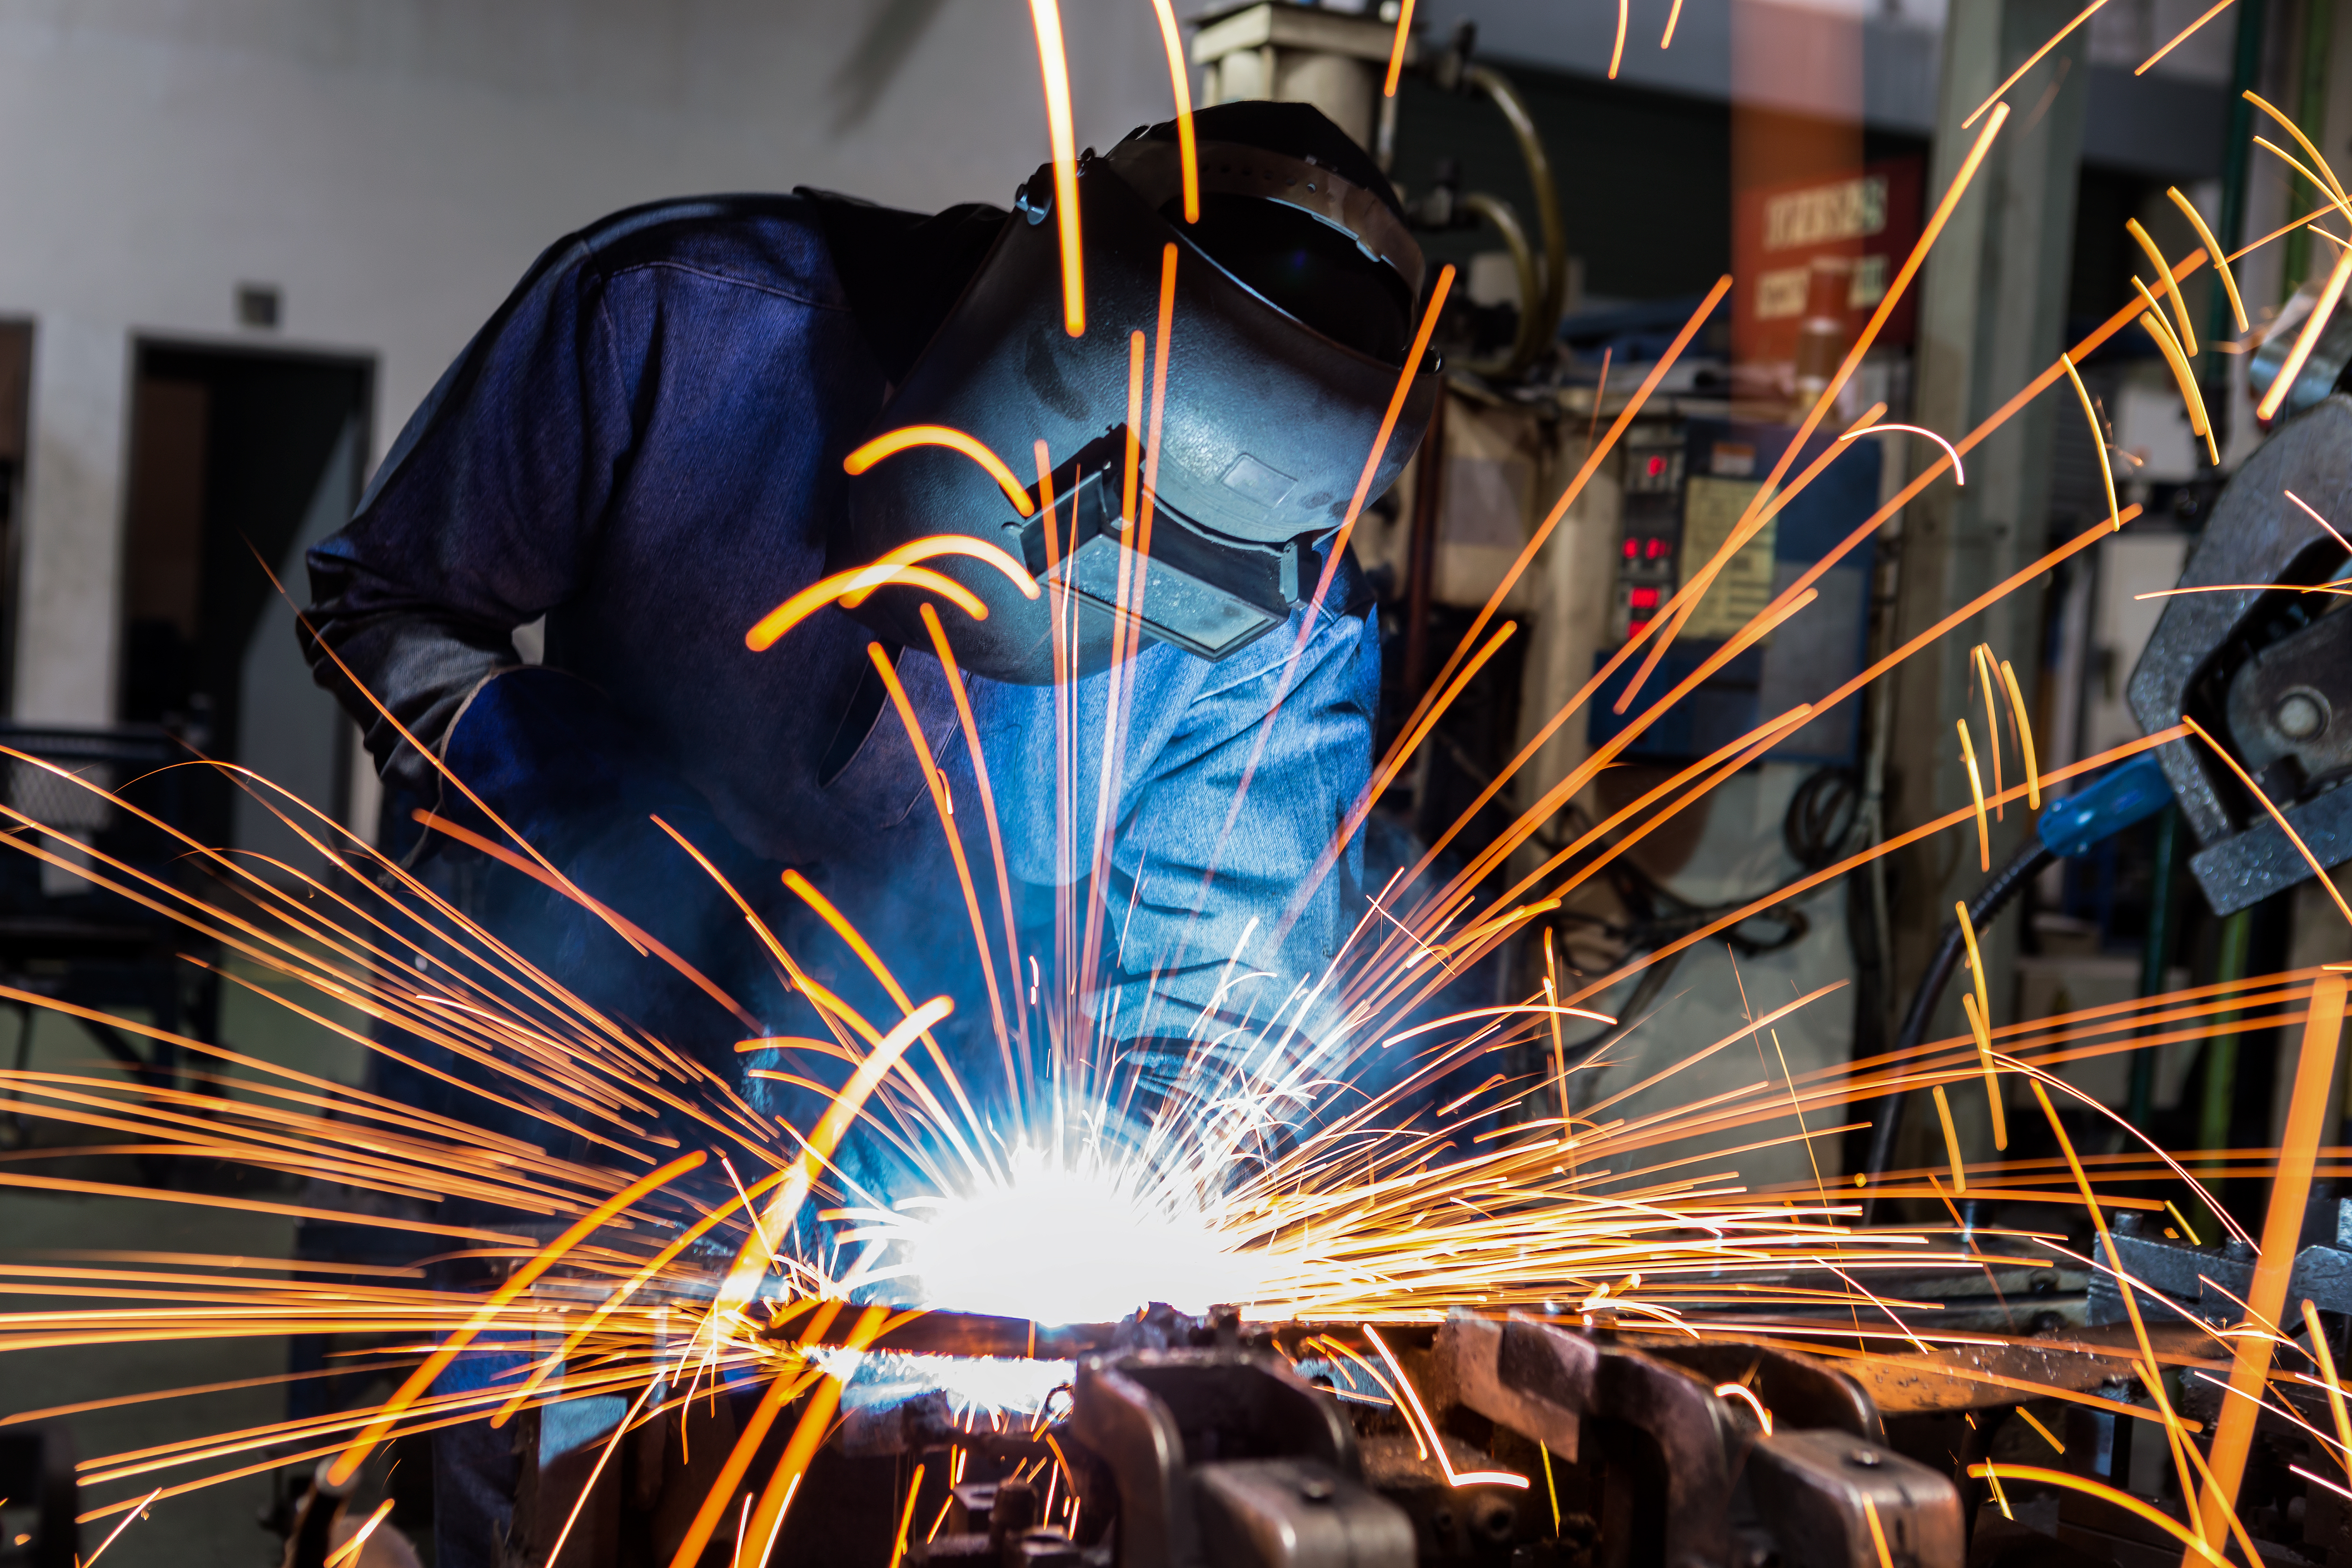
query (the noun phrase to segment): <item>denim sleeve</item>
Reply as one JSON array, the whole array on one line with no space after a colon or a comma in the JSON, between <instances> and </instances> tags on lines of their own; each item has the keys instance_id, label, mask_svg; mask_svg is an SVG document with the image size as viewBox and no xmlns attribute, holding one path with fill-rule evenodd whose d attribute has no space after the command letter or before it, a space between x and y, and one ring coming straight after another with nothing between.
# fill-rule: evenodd
<instances>
[{"instance_id":1,"label":"denim sleeve","mask_svg":"<svg viewBox=\"0 0 2352 1568\"><path fill-rule=\"evenodd\" d=\"M1297 622L1267 637L1233 679L1206 681L1160 748L1117 843L1108 892L1116 946L1114 1037L1248 1038L1286 1005L1294 1017L1362 912L1360 832L1317 884L1309 878L1369 781L1380 659L1376 625L1369 616L1325 612L1303 651L1277 711L1266 721L1297 634ZM1285 912L1296 904L1298 913L1276 944Z\"/></svg>"},{"instance_id":2,"label":"denim sleeve","mask_svg":"<svg viewBox=\"0 0 2352 1568\"><path fill-rule=\"evenodd\" d=\"M430 800L439 792L437 773L352 685L362 683L421 744L436 746L471 692L493 673L519 663L511 633L570 597L578 584L588 540L608 503L632 443L631 397L599 274L577 237L549 250L434 388L389 453L350 525L309 553L313 605L302 640L315 677L356 716L393 795Z\"/></svg>"}]
</instances>

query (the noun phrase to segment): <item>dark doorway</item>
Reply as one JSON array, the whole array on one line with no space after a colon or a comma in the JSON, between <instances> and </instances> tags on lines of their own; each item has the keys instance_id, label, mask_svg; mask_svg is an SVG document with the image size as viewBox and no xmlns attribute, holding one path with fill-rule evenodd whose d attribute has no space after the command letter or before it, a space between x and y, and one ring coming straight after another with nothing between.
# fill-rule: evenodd
<instances>
[{"instance_id":1,"label":"dark doorway","mask_svg":"<svg viewBox=\"0 0 2352 1568\"><path fill-rule=\"evenodd\" d=\"M18 626L18 574L21 551L21 499L29 434L29 406L33 327L30 321L0 321L0 712L9 706L13 690L13 661Z\"/></svg>"},{"instance_id":2,"label":"dark doorway","mask_svg":"<svg viewBox=\"0 0 2352 1568\"><path fill-rule=\"evenodd\" d=\"M364 360L148 342L136 347L123 579L123 635L120 711L124 721L164 724L205 755L243 764L338 820L344 817L354 731L331 698L313 685L297 647L292 609L269 581L271 572L295 595L307 592L302 553L347 521L361 490L371 416L373 363ZM206 791L191 824L202 837L316 869L316 858L252 795L224 782Z\"/></svg>"}]
</instances>

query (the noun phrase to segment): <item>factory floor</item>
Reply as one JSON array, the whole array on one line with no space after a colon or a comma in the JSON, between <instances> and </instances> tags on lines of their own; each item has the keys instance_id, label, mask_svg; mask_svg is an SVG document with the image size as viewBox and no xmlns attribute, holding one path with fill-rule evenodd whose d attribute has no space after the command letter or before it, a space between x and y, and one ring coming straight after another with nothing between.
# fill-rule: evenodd
<instances>
[{"instance_id":1,"label":"factory floor","mask_svg":"<svg viewBox=\"0 0 2352 1568\"><path fill-rule=\"evenodd\" d=\"M283 1420L286 1390L263 1380L286 1372L288 1342L270 1339L189 1341L12 1352L0 1359L0 1419L193 1385L248 1383L252 1385L183 1398L59 1414L82 1460ZM19 1263L62 1251L132 1250L247 1258L282 1258L291 1252L292 1219L224 1207L0 1188L0 1259ZM161 1501L106 1548L105 1568L263 1568L278 1561L281 1542L257 1519L273 1501L272 1477L265 1470ZM358 1082L362 1064L360 1047L232 984L222 992L220 1043L250 1055L348 1083ZM79 1026L60 1016L37 1015L26 1063L33 1070L110 1076L121 1071ZM19 1151L0 1170L135 1184L140 1172L129 1159L95 1155L26 1160ZM226 1458L88 1488L83 1510L254 1461ZM11 1313L90 1307L91 1300L19 1295L0 1310ZM15 1023L0 1014L0 1061L14 1065L21 1039ZM119 1521L111 1518L83 1527L84 1561ZM36 1124L35 1142L53 1147L74 1130Z\"/></svg>"}]
</instances>

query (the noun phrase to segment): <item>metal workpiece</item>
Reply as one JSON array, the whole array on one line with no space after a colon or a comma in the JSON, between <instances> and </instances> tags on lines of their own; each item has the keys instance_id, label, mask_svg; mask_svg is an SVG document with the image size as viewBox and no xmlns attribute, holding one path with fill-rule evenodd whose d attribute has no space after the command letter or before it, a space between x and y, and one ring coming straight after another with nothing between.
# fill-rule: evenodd
<instances>
[{"instance_id":1,"label":"metal workpiece","mask_svg":"<svg viewBox=\"0 0 2352 1568\"><path fill-rule=\"evenodd\" d=\"M1571 1463L1579 1458L1580 1418L1591 1404L1599 1352L1591 1339L1524 1318L1500 1322L1461 1313L1450 1318L1439 1331L1430 1353L1430 1396L1437 1402L1457 1404L1527 1436Z\"/></svg>"},{"instance_id":2,"label":"metal workpiece","mask_svg":"<svg viewBox=\"0 0 2352 1568\"><path fill-rule=\"evenodd\" d=\"M1654 1562L1667 1568L1715 1568L1730 1561L1731 1455L1727 1450L1737 1431L1724 1400L1696 1374L1622 1346L1601 1345L1593 1382L1593 1417L1639 1435L1631 1443L1612 1433L1595 1441L1610 1443L1606 1469L1624 1474L1606 1476L1601 1527L1603 1537L1623 1540L1634 1553L1628 1562ZM1611 1504L1624 1506L1624 1511L1612 1519ZM1659 1473L1653 1481L1653 1454Z\"/></svg>"},{"instance_id":3,"label":"metal workpiece","mask_svg":"<svg viewBox=\"0 0 2352 1568\"><path fill-rule=\"evenodd\" d=\"M1834 1430L1784 1430L1760 1436L1747 1453L1748 1484L1758 1511L1781 1549L1781 1562L1814 1568L1927 1568L1964 1562L1966 1542L1960 1494L1947 1477L1886 1447Z\"/></svg>"},{"instance_id":4,"label":"metal workpiece","mask_svg":"<svg viewBox=\"0 0 2352 1568\"><path fill-rule=\"evenodd\" d=\"M1360 1483L1310 1459L1280 1458L1206 1464L1193 1470L1193 1489L1205 1562L1237 1568L1414 1568L1418 1556L1412 1521L1398 1505Z\"/></svg>"},{"instance_id":5,"label":"metal workpiece","mask_svg":"<svg viewBox=\"0 0 2352 1568\"><path fill-rule=\"evenodd\" d=\"M972 1465L947 1496L941 1531L907 1549L909 1563L1067 1563L1097 1568L1520 1568L1571 1563L1705 1568L1777 1562L1790 1568L1867 1568L1877 1561L1867 1521L1874 1509L1897 1568L1961 1568L1964 1495L1953 1479L1897 1451L1866 1383L1832 1360L1753 1338L1639 1338L1521 1313L1383 1327L1378 1348L1405 1382L1377 1379L1393 1399L1371 1398L1355 1383L1347 1405L1275 1348L1286 1334L1339 1342L1362 1326L1296 1324L1254 1329L1251 1344L1229 1312L1197 1320L1158 1310L1086 1331L1123 1341L1122 1348L1078 1358L1066 1418L1033 1435L960 1429L931 1396L854 1417L834 1440L841 1451L898 1461L951 1447ZM1068 1519L1046 1507L1049 1465L1080 1504Z\"/></svg>"},{"instance_id":6,"label":"metal workpiece","mask_svg":"<svg viewBox=\"0 0 2352 1568\"><path fill-rule=\"evenodd\" d=\"M1750 1389L1763 1405L1773 1413L1776 1427L1838 1431L1866 1442L1884 1443L1886 1432L1878 1408L1857 1379L1822 1359L1777 1346L1727 1340L1668 1341L1644 1347L1647 1353L1690 1371L1713 1386L1734 1382Z\"/></svg>"},{"instance_id":7,"label":"metal workpiece","mask_svg":"<svg viewBox=\"0 0 2352 1568\"><path fill-rule=\"evenodd\" d=\"M2116 1226L2095 1253L2102 1269L2092 1279L2085 1315L2091 1324L2114 1324L2126 1319L2120 1274L2131 1279L2143 1312L2158 1314L2158 1321L2182 1311L2213 1326L2234 1323L2245 1316L2242 1303L2251 1289L2256 1257L2254 1248L2234 1241L2216 1246L2198 1246L2147 1234L2136 1214ZM2332 1239L2305 1246L2295 1256L2287 1292L2289 1301L2310 1300L2324 1311L2352 1316L2352 1200L2342 1200L2338 1207L2336 1234Z\"/></svg>"},{"instance_id":8,"label":"metal workpiece","mask_svg":"<svg viewBox=\"0 0 2352 1568\"><path fill-rule=\"evenodd\" d=\"M2336 394L2294 419L2249 458L2223 490L2178 584L2191 591L2169 596L2128 684L2129 705L2143 730L2153 734L2191 715L2237 752L2324 867L2352 859L2352 805L2333 787L2352 758L2352 687L2342 657L2348 643L2332 596L2296 593L2338 575L2346 563L2345 545L2295 500L2325 518L2352 514L2352 397ZM2308 878L2312 868L2222 761L2199 742L2185 739L2161 747L2158 755L2181 810L2202 848L2190 864L2216 913L2231 913Z\"/></svg>"},{"instance_id":9,"label":"metal workpiece","mask_svg":"<svg viewBox=\"0 0 2352 1568\"><path fill-rule=\"evenodd\" d=\"M1272 1352L1237 1349L1151 1351L1079 1363L1068 1432L1102 1468L1115 1494L1121 1568L1310 1567L1410 1568L1412 1531L1402 1509L1365 1489L1354 1429L1330 1394L1314 1387ZM1360 1542L1375 1554L1365 1559L1351 1555ZM1402 1556L1381 1555L1401 1540Z\"/></svg>"}]
</instances>

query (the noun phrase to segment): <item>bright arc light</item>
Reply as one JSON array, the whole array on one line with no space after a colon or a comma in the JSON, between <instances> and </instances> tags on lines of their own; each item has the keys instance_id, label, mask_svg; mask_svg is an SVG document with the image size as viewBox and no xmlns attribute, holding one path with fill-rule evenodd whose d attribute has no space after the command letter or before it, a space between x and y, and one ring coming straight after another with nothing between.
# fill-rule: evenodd
<instances>
[{"instance_id":1,"label":"bright arc light","mask_svg":"<svg viewBox=\"0 0 2352 1568\"><path fill-rule=\"evenodd\" d=\"M914 1392L943 1391L959 1412L1034 1414L1042 1410L1054 1392L1070 1384L1076 1370L1073 1362L825 1350L815 1356L826 1371L850 1385L844 1396L845 1408L896 1403Z\"/></svg>"},{"instance_id":2,"label":"bright arc light","mask_svg":"<svg viewBox=\"0 0 2352 1568\"><path fill-rule=\"evenodd\" d=\"M1246 1302L1255 1295L1253 1267L1245 1255L1233 1251L1204 1214L1154 1201L1121 1173L1084 1162L1074 1168L1024 1149L1013 1157L1011 1180L950 1197L906 1200L890 1228L898 1234L900 1255L927 1307L1028 1319L1048 1324L1110 1321L1158 1301L1194 1313L1221 1302Z\"/></svg>"}]
</instances>

